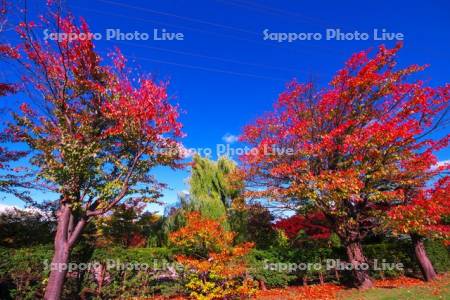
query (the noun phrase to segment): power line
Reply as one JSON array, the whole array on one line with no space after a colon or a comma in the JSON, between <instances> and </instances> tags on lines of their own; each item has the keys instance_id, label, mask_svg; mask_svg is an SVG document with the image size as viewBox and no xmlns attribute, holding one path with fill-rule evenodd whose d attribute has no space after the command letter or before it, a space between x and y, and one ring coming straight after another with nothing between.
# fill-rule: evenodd
<instances>
[{"instance_id":1,"label":"power line","mask_svg":"<svg viewBox=\"0 0 450 300\"><path fill-rule=\"evenodd\" d=\"M186 68L194 69L203 71L220 73L224 74L241 76L260 79L265 79L277 81L287 82L288 80L289 79L275 77L265 76L247 73L237 72L233 71L214 68L198 66L196 65L178 63L170 61L160 60L134 56L129 56L140 60L153 62L158 63Z\"/></svg>"},{"instance_id":2,"label":"power line","mask_svg":"<svg viewBox=\"0 0 450 300\"><path fill-rule=\"evenodd\" d=\"M108 15L106 16L120 17L126 19L133 20L150 23L160 24L166 26L185 29L199 32L214 36L227 38L246 42L256 44L260 44L266 46L280 48L288 50L296 53L303 54L311 54L313 50L308 51L304 49L301 50L290 47L283 45L266 42L255 40L234 36L213 32L201 29L195 28L158 21L151 20L142 18L132 17L126 15L108 12L77 6L71 6L83 10L94 12L98 14ZM327 51L322 53L329 55L332 55L332 51L339 54L346 54L331 48L326 48ZM309 47L317 48L310 45Z\"/></svg>"},{"instance_id":3,"label":"power line","mask_svg":"<svg viewBox=\"0 0 450 300\"><path fill-rule=\"evenodd\" d=\"M209 56L201 54L190 52L181 51L164 48L159 47L142 45L134 43L132 43L117 41L118 42L125 45L131 45L137 47L152 49L160 51L169 52L178 54L204 58L216 60L226 62L257 67L260 67L269 69L285 71L294 72L299 72L299 70L268 65L241 61L225 58L213 56ZM101 11L90 9L86 9L86 10L98 13L114 16L127 17L119 14L114 14L106 13ZM145 19L137 18L132 18L140 21L153 22ZM172 25L168 23L154 22L159 23L166 25ZM202 30L198 30L206 33L210 33ZM188 28L192 30L196 30L195 28ZM83 8L81 7L73 6L76 8ZM180 26L173 25L176 27L180 27ZM186 28L182 26L181 26L181 28Z\"/></svg>"},{"instance_id":4,"label":"power line","mask_svg":"<svg viewBox=\"0 0 450 300\"><path fill-rule=\"evenodd\" d=\"M247 33L256 36L261 37L261 33L256 32L236 27L215 23L208 21L190 18L171 13L163 12L139 6L135 6L119 3L114 1L106 0L96 0L98 1L110 4L124 7L141 11L159 14L193 22L214 26ZM291 48L284 45L269 43L231 36L226 36L226 37L249 42L254 43L259 43L270 46L279 48L283 48L288 49L295 52L302 53L311 54L311 51L299 51L296 49ZM345 54L345 53L334 48L308 45L316 50L313 51L317 51L317 48L322 48L326 50L325 54L329 54L331 55L330 51L336 54ZM176 26L174 25L168 25L171 26Z\"/></svg>"},{"instance_id":5,"label":"power line","mask_svg":"<svg viewBox=\"0 0 450 300\"><path fill-rule=\"evenodd\" d=\"M298 18L305 19L304 23L307 22L314 23L324 25L328 25L327 23L319 19L315 18L296 12L289 11L261 4L254 1L236 0L217 0L217 1L228 4L247 8L262 12L276 14L282 16L287 16L294 17L298 22Z\"/></svg>"},{"instance_id":6,"label":"power line","mask_svg":"<svg viewBox=\"0 0 450 300\"><path fill-rule=\"evenodd\" d=\"M165 26L184 29L203 33L220 37L232 38L237 39L244 41L248 40L243 38L238 38L234 36L218 33L205 30L186 26L180 25L176 25L172 23L163 22L154 20L135 17L131 17L128 15L119 14L115 13L107 12L100 10L77 6L70 6L72 7L92 12L99 14L102 14L107 16L118 17L126 19L155 24L159 24Z\"/></svg>"},{"instance_id":7,"label":"power line","mask_svg":"<svg viewBox=\"0 0 450 300\"><path fill-rule=\"evenodd\" d=\"M299 72L299 70L292 69L273 66L269 65L246 62L225 58L213 56L209 56L197 53L192 52L188 52L164 48L152 46L142 45L136 43L132 43L119 41L118 42L125 45L129 45L135 47L139 47L143 48L152 49L159 51L184 55L195 57L210 59L225 62L237 64L264 68L283 71L294 72Z\"/></svg>"},{"instance_id":8,"label":"power line","mask_svg":"<svg viewBox=\"0 0 450 300\"><path fill-rule=\"evenodd\" d=\"M220 73L224 74L241 76L259 79L265 79L277 81L287 82L289 80L285 78L270 77L268 76L263 76L254 74L244 73L232 71L213 68L199 66L187 64L184 64L173 62L161 60L151 59L139 57L135 57L135 58L146 61L170 65L187 68L199 70L203 71Z\"/></svg>"},{"instance_id":9,"label":"power line","mask_svg":"<svg viewBox=\"0 0 450 300\"><path fill-rule=\"evenodd\" d=\"M148 12L165 16L168 16L182 20L216 27L240 32L255 35L259 35L258 33L244 29L226 25L221 24L203 20L182 16L175 14L156 10L137 6L129 5L118 2L107 0L98 0L98 1L118 6L139 10Z\"/></svg>"},{"instance_id":10,"label":"power line","mask_svg":"<svg viewBox=\"0 0 450 300\"><path fill-rule=\"evenodd\" d=\"M253 2L240 1L244 3L249 3L247 4L234 3L238 0L215 0L218 2L223 3L226 5L232 5L245 8L256 11L261 12L272 15L281 16L292 16L296 18L294 20L298 22L300 20L296 17L308 18L312 20L316 20L315 19L296 13L291 12L278 9L267 6L258 5ZM329 51L331 48L333 52L340 54L347 54L334 48L327 47L316 45L309 45L309 47L319 49L323 49ZM326 28L327 24L323 22L313 21L313 22L317 23ZM301 23L309 23L312 21L304 21ZM248 6L250 5L256 5L256 7ZM274 11L275 12L271 12L271 10Z\"/></svg>"},{"instance_id":11,"label":"power line","mask_svg":"<svg viewBox=\"0 0 450 300\"><path fill-rule=\"evenodd\" d=\"M272 15L285 16L289 17L293 17L293 20L297 22L308 23L308 22L317 24L328 27L336 27L336 25L330 23L317 18L315 18L296 12L289 11L277 8L275 8L252 1L244 0L217 0L215 1L229 5L240 7ZM416 49L423 51L425 50L425 53L430 53L438 57L443 57L447 58L447 53L443 52L435 51L435 49L426 48L420 47L413 47ZM327 47L323 47L314 45L310 45L310 47L315 47L325 49ZM346 26L338 25L339 28L344 28ZM301 21L297 18L306 19L305 21ZM346 54L342 52L341 54Z\"/></svg>"}]
</instances>

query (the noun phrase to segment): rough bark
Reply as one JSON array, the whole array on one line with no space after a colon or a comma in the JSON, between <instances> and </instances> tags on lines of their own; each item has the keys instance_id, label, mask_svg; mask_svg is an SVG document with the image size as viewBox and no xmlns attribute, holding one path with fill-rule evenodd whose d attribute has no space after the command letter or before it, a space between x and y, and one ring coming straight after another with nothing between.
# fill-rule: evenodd
<instances>
[{"instance_id":1,"label":"rough bark","mask_svg":"<svg viewBox=\"0 0 450 300\"><path fill-rule=\"evenodd\" d=\"M355 286L359 289L367 289L372 287L373 283L369 275L369 271L363 267L367 265L367 261L363 253L361 244L358 240L353 242L349 243L346 246L347 255L350 263L353 265L352 271L354 275L355 282Z\"/></svg>"},{"instance_id":2,"label":"rough bark","mask_svg":"<svg viewBox=\"0 0 450 300\"><path fill-rule=\"evenodd\" d=\"M414 248L416 258L419 264L419 266L425 280L426 281L431 281L435 279L437 275L435 270L429 258L428 257L424 244L423 238L419 236L415 235L411 235Z\"/></svg>"}]
</instances>

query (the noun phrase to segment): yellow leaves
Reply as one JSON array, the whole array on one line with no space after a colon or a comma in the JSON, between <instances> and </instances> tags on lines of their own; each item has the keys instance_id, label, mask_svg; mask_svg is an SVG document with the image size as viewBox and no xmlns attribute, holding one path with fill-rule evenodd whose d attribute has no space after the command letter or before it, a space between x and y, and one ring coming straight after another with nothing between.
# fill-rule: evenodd
<instances>
[{"instance_id":1,"label":"yellow leaves","mask_svg":"<svg viewBox=\"0 0 450 300\"><path fill-rule=\"evenodd\" d=\"M102 188L100 192L101 194L101 199L110 199L122 188L122 184L124 184L119 180L111 180L113 181L108 181Z\"/></svg>"},{"instance_id":2,"label":"yellow leaves","mask_svg":"<svg viewBox=\"0 0 450 300\"><path fill-rule=\"evenodd\" d=\"M207 219L197 212L191 212L187 217L186 225L177 231L170 234L169 239L173 244L189 251L189 255L177 255L176 260L180 263L186 266L191 273L189 282L186 284L186 288L191 291L190 296L195 299L221 299L243 295L248 295L252 290L246 286L247 279L241 280L246 272L246 267L244 256L253 248L253 243L245 243L233 246L235 233L224 230L219 221Z\"/></svg>"},{"instance_id":3,"label":"yellow leaves","mask_svg":"<svg viewBox=\"0 0 450 300\"><path fill-rule=\"evenodd\" d=\"M190 280L186 286L191 291L190 295L193 299L200 300L211 300L235 298L237 297L242 298L246 298L252 295L256 292L257 283L250 279L246 279L241 283L236 281L216 282L206 281L202 280L196 276L191 276Z\"/></svg>"}]
</instances>

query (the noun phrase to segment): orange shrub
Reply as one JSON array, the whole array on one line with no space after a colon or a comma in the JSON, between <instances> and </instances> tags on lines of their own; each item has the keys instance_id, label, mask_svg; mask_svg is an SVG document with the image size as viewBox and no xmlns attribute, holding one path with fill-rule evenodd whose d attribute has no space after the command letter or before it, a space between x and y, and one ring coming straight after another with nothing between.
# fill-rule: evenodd
<instances>
[{"instance_id":1,"label":"orange shrub","mask_svg":"<svg viewBox=\"0 0 450 300\"><path fill-rule=\"evenodd\" d=\"M185 286L190 292L190 296L196 299L206 299L243 298L252 295L255 290L255 283L252 279L248 277L246 265L244 257L253 247L253 243L245 243L234 246L235 233L224 229L219 221L203 218L199 212L193 212L187 215L187 221L185 226L169 235L169 239L172 244L177 247L182 254L176 256L177 261L186 267L188 274L188 281Z\"/></svg>"}]
</instances>

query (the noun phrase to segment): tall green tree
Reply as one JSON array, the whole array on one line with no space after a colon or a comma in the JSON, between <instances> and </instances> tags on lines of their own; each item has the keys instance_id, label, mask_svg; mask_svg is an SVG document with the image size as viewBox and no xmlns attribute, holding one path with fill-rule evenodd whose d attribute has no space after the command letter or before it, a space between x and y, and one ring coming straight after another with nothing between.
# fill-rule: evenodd
<instances>
[{"instance_id":1,"label":"tall green tree","mask_svg":"<svg viewBox=\"0 0 450 300\"><path fill-rule=\"evenodd\" d=\"M189 182L190 184L190 197L193 207L198 210L206 217L216 219L226 217L227 209L230 205L232 200L236 195L237 191L231 187L228 177L235 168L236 167L235 163L227 158L222 157L216 162L206 158L196 155L193 160L191 175Z\"/></svg>"},{"instance_id":2,"label":"tall green tree","mask_svg":"<svg viewBox=\"0 0 450 300\"><path fill-rule=\"evenodd\" d=\"M236 163L230 159L225 157L221 157L216 161L203 157L199 155L195 155L192 162L191 175L189 179L190 188L189 193L180 193L178 206L168 211L164 221L163 229L166 236L170 232L176 230L185 225L186 218L185 217L186 213L194 211L198 211L205 217L212 219L222 219L224 228L230 228L228 220L232 203L242 195L242 189L233 176L236 169Z\"/></svg>"},{"instance_id":3,"label":"tall green tree","mask_svg":"<svg viewBox=\"0 0 450 300\"><path fill-rule=\"evenodd\" d=\"M229 207L233 199L239 196L241 191L233 184L231 176L236 169L236 163L227 157L220 157L217 162L211 160L197 155L193 159L192 171L190 181L190 191L192 196L198 198L213 198L221 201L225 207Z\"/></svg>"}]
</instances>

